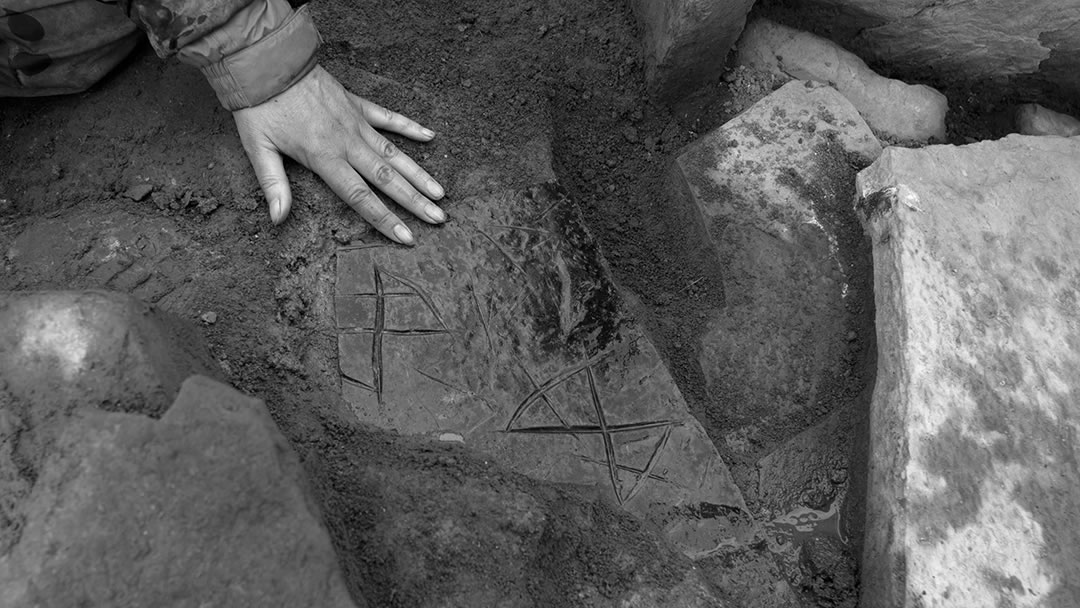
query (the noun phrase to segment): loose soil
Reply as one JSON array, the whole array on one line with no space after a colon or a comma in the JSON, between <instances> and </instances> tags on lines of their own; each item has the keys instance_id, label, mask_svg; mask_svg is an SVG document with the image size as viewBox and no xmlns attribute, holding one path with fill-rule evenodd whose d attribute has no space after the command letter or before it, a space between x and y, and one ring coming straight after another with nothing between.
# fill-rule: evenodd
<instances>
[{"instance_id":1,"label":"loose soil","mask_svg":"<svg viewBox=\"0 0 1080 608\"><path fill-rule=\"evenodd\" d=\"M0 251L5 253L0 290L108 288L134 294L200 326L228 380L240 390L267 401L275 420L304 457L318 494L331 504L348 503L347 446L358 446L357 431L337 393L336 339L331 330L335 249L340 245L380 239L315 176L293 163L288 166L296 202L288 222L273 227L228 113L220 108L199 73L142 49L124 66L88 93L68 97L0 101ZM312 8L325 41L320 62L351 90L428 125L440 134L431 144L397 143L448 188L445 207L452 217L456 200L500 189L517 189L556 177L580 207L628 300L665 358L688 403L728 459L736 478L751 479L755 463L732 457L723 444L725 399L705 394L697 331L710 312L725 306L722 270L707 250L687 251L662 186L669 161L682 146L733 116L781 83L739 68L672 108L652 102L644 85L636 24L621 0L406 0L394 3L317 0ZM728 556L702 562L713 583L740 605L769 606L772 585L779 577L765 549L760 556ZM819 606L852 605L855 589L851 555L836 557L836 548L807 571L805 597ZM398 580L390 562L356 564L343 556L354 587L379 598L379 605L412 605L416 597L434 597L438 581L422 582L403 599L390 592ZM373 513L351 512L330 523L343 554L357 549L352 532L375 524ZM970 103L949 134L959 143L988 131L982 105ZM574 599L553 594L549 605L573 605ZM409 221L419 238L432 227ZM453 483L430 490L451 495ZM578 572L561 573L571 587Z\"/></svg>"}]
</instances>

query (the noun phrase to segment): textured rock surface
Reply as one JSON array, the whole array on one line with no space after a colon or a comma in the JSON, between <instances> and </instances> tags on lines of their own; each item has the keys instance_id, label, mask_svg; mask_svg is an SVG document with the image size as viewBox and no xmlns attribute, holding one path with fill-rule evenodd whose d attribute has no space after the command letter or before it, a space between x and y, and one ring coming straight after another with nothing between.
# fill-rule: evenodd
<instances>
[{"instance_id":1,"label":"textured rock surface","mask_svg":"<svg viewBox=\"0 0 1080 608\"><path fill-rule=\"evenodd\" d=\"M1025 135L1050 135L1067 137L1080 135L1080 120L1068 115L1054 111L1037 104L1023 104L1017 109L1016 118L1016 126L1019 133Z\"/></svg>"},{"instance_id":2,"label":"textured rock surface","mask_svg":"<svg viewBox=\"0 0 1080 608\"><path fill-rule=\"evenodd\" d=\"M12 608L40 606L356 606L348 596L330 539L305 488L299 461L261 403L203 376L187 379L177 400L160 421L133 414L92 412L73 418L40 473L22 513L26 522L17 545L0 559L0 604Z\"/></svg>"},{"instance_id":3,"label":"textured rock surface","mask_svg":"<svg viewBox=\"0 0 1080 608\"><path fill-rule=\"evenodd\" d=\"M893 141L914 142L945 141L945 117L948 105L944 95L932 88L922 85L909 85L901 81L880 76L855 55L826 39L763 19L758 19L747 25L738 43L738 60L740 64L801 80L813 80L831 85L853 104L875 133Z\"/></svg>"},{"instance_id":4,"label":"textured rock surface","mask_svg":"<svg viewBox=\"0 0 1080 608\"><path fill-rule=\"evenodd\" d=\"M377 245L343 249L339 253L336 309L344 396L361 421L408 434L458 434L466 444L492 454L502 464L540 479L596 485L626 509L659 525L668 537L690 555L701 555L747 530L743 499L708 436L694 419L654 347L623 311L598 249L571 202L546 185L524 194L501 194L464 201L455 211L455 223L428 235L415 249L406 250Z\"/></svg>"},{"instance_id":5,"label":"textured rock surface","mask_svg":"<svg viewBox=\"0 0 1080 608\"><path fill-rule=\"evenodd\" d=\"M865 344L859 329L866 311L853 307L867 287L859 269L863 239L850 205L855 172L880 154L878 141L850 103L834 89L824 85L793 81L683 151L674 165L675 197L699 216L695 228L712 242L724 267L726 307L703 329L701 363L712 400L724 399L728 407L718 413L730 431L726 438L729 449L755 460L861 392L861 381L852 368Z\"/></svg>"},{"instance_id":6,"label":"textured rock surface","mask_svg":"<svg viewBox=\"0 0 1080 608\"><path fill-rule=\"evenodd\" d=\"M187 375L213 373L215 364L210 360L198 334L189 325L146 304L119 294L100 292L0 293L0 412L0 553L6 552L18 538L24 519L17 506L29 496L33 480L65 424L68 416L80 409L137 412L159 417L169 406Z\"/></svg>"},{"instance_id":7,"label":"textured rock surface","mask_svg":"<svg viewBox=\"0 0 1080 608\"><path fill-rule=\"evenodd\" d=\"M582 606L605 608L720 608L731 605L712 590L713 573L707 574L668 543L661 542L651 528L610 501L574 486L542 482L507 471L485 455L458 444L434 444L421 437L398 436L353 426L333 429L332 438L311 447L313 479L327 507L327 518L349 579L372 606L410 606L513 607Z\"/></svg>"},{"instance_id":8,"label":"textured rock surface","mask_svg":"<svg viewBox=\"0 0 1080 608\"><path fill-rule=\"evenodd\" d=\"M1076 581L1080 575L1080 472L1076 434L1080 385L1080 143L1076 138L1013 137L961 147L935 146L919 150L892 148L859 176L860 205L873 239L879 363L871 421L871 456L862 604L868 608L900 606L1080 606Z\"/></svg>"},{"instance_id":9,"label":"textured rock surface","mask_svg":"<svg viewBox=\"0 0 1080 608\"><path fill-rule=\"evenodd\" d=\"M1062 86L1074 93L1080 93L1080 13L1074 0L1035 0L1024 4L1022 11L1010 0L904 0L885 2L877 0L812 0L798 4L800 19L816 32L829 34L872 64L882 63L909 77L931 78L943 82L986 79L995 77L1037 75L1039 80Z\"/></svg>"},{"instance_id":10,"label":"textured rock surface","mask_svg":"<svg viewBox=\"0 0 1080 608\"><path fill-rule=\"evenodd\" d=\"M646 77L661 96L672 99L703 86L723 74L727 55L744 27L746 16L753 4L753 0L631 0L630 5L642 26Z\"/></svg>"}]
</instances>

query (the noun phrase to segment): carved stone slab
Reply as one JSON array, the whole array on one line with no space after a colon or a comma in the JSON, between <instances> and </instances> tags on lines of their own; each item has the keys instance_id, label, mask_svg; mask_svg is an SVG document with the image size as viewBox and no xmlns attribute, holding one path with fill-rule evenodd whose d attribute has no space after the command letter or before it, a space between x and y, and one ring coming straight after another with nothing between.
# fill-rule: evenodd
<instances>
[{"instance_id":1,"label":"carved stone slab","mask_svg":"<svg viewBox=\"0 0 1080 608\"><path fill-rule=\"evenodd\" d=\"M709 438L690 412L652 343L620 308L619 297L597 246L572 203L548 185L522 193L502 193L464 201L455 208L452 223L426 232L413 250L378 243L339 250L336 307L343 395L362 422L408 434L426 434L446 440L460 440L491 455L505 466L543 480L594 485L632 513L657 523L687 555L703 555L730 541L748 525L742 496Z\"/></svg>"}]
</instances>

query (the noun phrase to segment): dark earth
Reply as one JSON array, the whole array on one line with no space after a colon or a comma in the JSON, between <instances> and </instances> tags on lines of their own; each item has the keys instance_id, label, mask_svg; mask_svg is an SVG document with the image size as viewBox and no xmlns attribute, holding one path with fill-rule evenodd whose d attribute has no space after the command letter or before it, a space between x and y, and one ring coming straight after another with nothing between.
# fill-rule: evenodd
<instances>
[{"instance_id":1,"label":"dark earth","mask_svg":"<svg viewBox=\"0 0 1080 608\"><path fill-rule=\"evenodd\" d=\"M0 101L0 248L5 254L2 290L105 288L133 294L201 327L212 353L232 386L266 401L274 418L303 460L321 502L351 587L377 606L414 606L422 598L437 598L447 583L436 564L428 577L400 573L388 557L364 553L378 531L378 513L355 496L378 490L372 469L401 458L424 472L409 495L382 498L384 505L407 505L417 519L463 501L455 482L464 472L489 484L545 492L469 453L359 428L341 400L331 311L336 247L381 240L316 177L299 165L288 165L296 203L286 223L273 227L231 120L197 72L173 61L161 61L144 44L125 65L87 93L61 98ZM554 177L581 209L632 309L658 347L692 410L709 432L738 480L752 478L756 462L736 457L724 446L725 422L733 405L707 393L698 360L700 320L726 304L720 268L706 250L687 251L663 188L666 167L681 147L738 113L782 83L744 69L734 70L672 107L653 101L644 83L637 25L622 0L405 0L393 3L314 0L312 10L324 39L320 62L352 91L417 120L439 134L431 144L394 140L448 188L444 207L453 217L456 200L492 191L524 189ZM804 545L798 588L811 606L852 606L856 599L855 551L818 539ZM949 136L952 144L999 137L1011 129L1010 105L1023 100L988 85L943 90L950 96ZM701 560L707 579L737 605L759 605L753 585L777 578L771 560L742 553ZM613 510L571 498L565 509L588 509L610 536L547 539L548 561L558 565L561 553L605 550L602 543L618 543L618 528L635 524ZM537 605L558 606L581 602L566 591L581 579L604 581L606 572L557 571L546 573L564 586L529 590ZM833 217L854 250L870 255L857 225L839 209ZM844 261L869 286L868 258ZM466 564L490 549L478 546L455 558ZM410 536L401 541L422 553L423 537ZM435 228L407 220L419 238ZM623 546L628 553L654 552L651 546ZM555 175L543 174L549 152ZM872 344L863 363L873 369ZM493 573L512 581L521 573ZM671 573L646 572L658 581Z\"/></svg>"}]
</instances>

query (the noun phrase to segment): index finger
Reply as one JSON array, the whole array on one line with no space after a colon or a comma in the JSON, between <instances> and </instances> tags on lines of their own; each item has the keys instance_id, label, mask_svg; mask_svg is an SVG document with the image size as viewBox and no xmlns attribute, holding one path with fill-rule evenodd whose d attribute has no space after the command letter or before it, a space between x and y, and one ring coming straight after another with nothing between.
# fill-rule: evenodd
<instances>
[{"instance_id":1,"label":"index finger","mask_svg":"<svg viewBox=\"0 0 1080 608\"><path fill-rule=\"evenodd\" d=\"M435 132L404 116L379 105L352 94L352 99L360 110L365 120L373 127L400 134L415 140L424 141L429 141L435 137Z\"/></svg>"}]
</instances>

